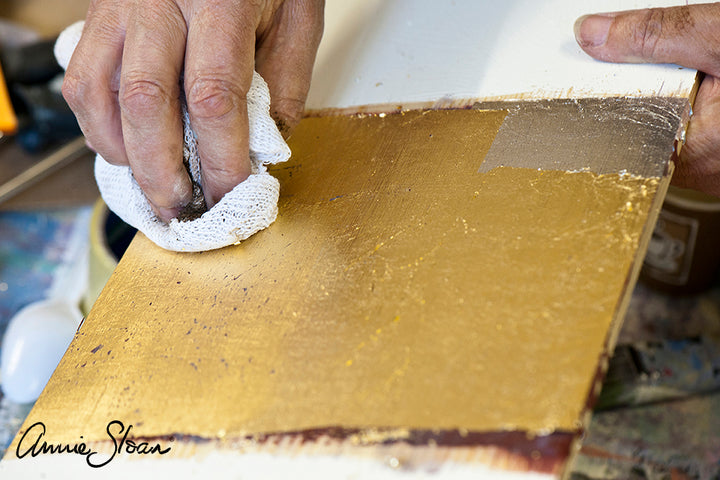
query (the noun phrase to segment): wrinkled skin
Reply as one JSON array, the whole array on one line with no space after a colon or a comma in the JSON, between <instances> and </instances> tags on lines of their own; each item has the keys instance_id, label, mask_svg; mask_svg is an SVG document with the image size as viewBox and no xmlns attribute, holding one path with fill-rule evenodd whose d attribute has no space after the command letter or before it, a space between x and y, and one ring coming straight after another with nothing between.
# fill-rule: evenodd
<instances>
[{"instance_id":1,"label":"wrinkled skin","mask_svg":"<svg viewBox=\"0 0 720 480\"><path fill-rule=\"evenodd\" d=\"M315 0L94 0L89 9L83 34L66 72L62 93L74 112L90 146L112 164L130 166L137 181L160 219L170 221L192 198L192 185L182 162L182 125L180 99L184 90L192 126L197 134L203 174L203 192L209 208L250 174L246 96L255 68L268 83L272 101L270 113L287 136L302 116L316 53L322 35L324 1Z\"/></svg>"}]
</instances>

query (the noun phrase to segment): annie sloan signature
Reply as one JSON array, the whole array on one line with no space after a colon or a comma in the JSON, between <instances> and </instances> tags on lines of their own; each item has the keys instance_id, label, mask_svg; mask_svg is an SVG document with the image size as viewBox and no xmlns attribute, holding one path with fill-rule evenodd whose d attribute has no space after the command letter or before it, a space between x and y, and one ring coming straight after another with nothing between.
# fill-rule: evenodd
<instances>
[{"instance_id":1,"label":"annie sloan signature","mask_svg":"<svg viewBox=\"0 0 720 480\"><path fill-rule=\"evenodd\" d=\"M146 442L137 443L128 438L133 425L126 427L121 421L115 420L108 423L106 431L114 447L112 453L105 457L98 452L91 449L86 443L66 444L60 443L56 444L45 442L46 426L41 422L36 422L27 429L18 442L15 454L20 460L28 455L32 457L47 454L75 454L84 456L87 463L90 467L99 468L109 464L120 453L145 455L152 454L164 455L170 451L171 447L163 448L159 443L152 445Z\"/></svg>"}]
</instances>

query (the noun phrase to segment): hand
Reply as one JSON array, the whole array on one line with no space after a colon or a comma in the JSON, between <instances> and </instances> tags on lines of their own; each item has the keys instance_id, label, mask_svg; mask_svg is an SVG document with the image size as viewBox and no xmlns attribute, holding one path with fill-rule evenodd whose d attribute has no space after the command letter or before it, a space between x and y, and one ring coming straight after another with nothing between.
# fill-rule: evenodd
<instances>
[{"instance_id":1,"label":"hand","mask_svg":"<svg viewBox=\"0 0 720 480\"><path fill-rule=\"evenodd\" d=\"M672 180L678 186L700 190L712 195L720 196L720 4L716 3L601 14L582 17L575 24L576 39L583 50L596 59L612 62L641 63L672 63L698 70L706 74L700 86L694 105L685 143L676 162L676 170Z\"/></svg>"},{"instance_id":2,"label":"hand","mask_svg":"<svg viewBox=\"0 0 720 480\"><path fill-rule=\"evenodd\" d=\"M66 72L63 93L76 116L89 144L111 164L130 166L138 183L161 220L170 221L192 198L192 185L182 162L183 138L180 97L184 89L191 123L197 134L206 203L210 207L250 174L246 96L254 68L268 83L271 96L271 113L284 134L288 134L302 116L316 52L322 35L324 1L319 0L94 0L90 7L82 36Z\"/></svg>"}]
</instances>

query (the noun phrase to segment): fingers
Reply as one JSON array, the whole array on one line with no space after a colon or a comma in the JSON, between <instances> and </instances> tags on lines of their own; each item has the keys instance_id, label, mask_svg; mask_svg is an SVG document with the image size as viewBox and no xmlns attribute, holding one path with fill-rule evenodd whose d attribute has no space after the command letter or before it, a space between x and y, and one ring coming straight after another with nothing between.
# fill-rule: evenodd
<instances>
[{"instance_id":1,"label":"fingers","mask_svg":"<svg viewBox=\"0 0 720 480\"><path fill-rule=\"evenodd\" d=\"M184 85L190 121L197 135L199 153L202 165L202 179L203 191L208 207L212 207L228 192L250 175L247 105L246 98L252 79L255 43L255 32L263 10L251 2L242 2L232 9L218 9L214 2L207 2L193 14L188 34ZM217 12L226 12L223 17Z\"/></svg>"},{"instance_id":2,"label":"fingers","mask_svg":"<svg viewBox=\"0 0 720 480\"><path fill-rule=\"evenodd\" d=\"M660 8L590 15L579 18L575 25L575 36L580 46L591 56L603 61L633 63L672 63L699 70L720 77L720 4L693 5L667 8Z\"/></svg>"},{"instance_id":3,"label":"fingers","mask_svg":"<svg viewBox=\"0 0 720 480\"><path fill-rule=\"evenodd\" d=\"M122 60L119 99L123 135L127 158L135 178L159 217L166 222L175 217L181 208L192 200L192 185L183 165L181 108L179 80L182 68L186 36L185 19L177 6L171 1L159 1L134 9L128 23Z\"/></svg>"},{"instance_id":4,"label":"fingers","mask_svg":"<svg viewBox=\"0 0 720 480\"><path fill-rule=\"evenodd\" d=\"M706 193L720 197L720 151L717 147L720 143L720 131L716 128L720 121L720 79L712 76L706 76L699 88L693 109L693 114L687 133L687 140L680 153L680 158L676 160L676 168L671 182L680 187L697 189Z\"/></svg>"},{"instance_id":5,"label":"fingers","mask_svg":"<svg viewBox=\"0 0 720 480\"><path fill-rule=\"evenodd\" d=\"M131 166L135 178L161 220L170 221L192 198L192 185L182 163L182 119L180 111L181 96L184 92L192 127L197 135L201 164L203 192L209 208L250 174L247 107L246 99L255 66L267 80L271 91L273 116L282 124L292 128L302 116L315 56L322 32L323 0L275 0L257 1L217 0L94 0L81 40L67 70L64 93L86 135L88 143L110 163ZM261 48L256 58L256 37L261 39Z\"/></svg>"},{"instance_id":6,"label":"fingers","mask_svg":"<svg viewBox=\"0 0 720 480\"><path fill-rule=\"evenodd\" d=\"M109 162L118 165L128 165L122 134L120 111L117 99L121 59L125 34L124 29L124 20L119 15L126 10L115 8L108 2L107 7L101 10L91 8L80 40L68 66L62 88L63 95L76 116L79 124L89 144Z\"/></svg>"},{"instance_id":7,"label":"fingers","mask_svg":"<svg viewBox=\"0 0 720 480\"><path fill-rule=\"evenodd\" d=\"M276 13L275 20L260 37L256 55L256 70L268 83L271 99L271 114L286 138L302 117L308 92L317 50L322 36L324 16L324 0L286 0Z\"/></svg>"},{"instance_id":8,"label":"fingers","mask_svg":"<svg viewBox=\"0 0 720 480\"><path fill-rule=\"evenodd\" d=\"M182 164L182 131L179 102L179 78L182 65L185 39L183 18L172 2L156 2L150 7L134 8L135 3L117 0L95 1L89 11L83 34L67 69L63 86L63 94L76 115L89 145L111 164L131 166L135 178L158 215L163 221L169 221L191 198L191 184Z\"/></svg>"}]
</instances>

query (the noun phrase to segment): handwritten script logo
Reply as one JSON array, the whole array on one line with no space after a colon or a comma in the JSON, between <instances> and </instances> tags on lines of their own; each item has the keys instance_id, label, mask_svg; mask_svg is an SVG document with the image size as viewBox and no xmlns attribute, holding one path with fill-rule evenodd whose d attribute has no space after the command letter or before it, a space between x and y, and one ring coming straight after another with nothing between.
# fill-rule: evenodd
<instances>
[{"instance_id":1,"label":"handwritten script logo","mask_svg":"<svg viewBox=\"0 0 720 480\"><path fill-rule=\"evenodd\" d=\"M16 453L17 458L21 459L28 455L32 457L45 454L75 454L84 456L88 465L94 468L99 468L109 464L120 453L145 455L152 454L164 455L170 451L170 447L163 449L160 444L151 445L146 442L137 443L127 438L133 425L126 427L121 421L115 420L108 423L106 431L114 446L112 454L105 458L98 452L93 450L84 442L73 444L53 444L45 441L46 427L43 422L37 422L30 426L17 444Z\"/></svg>"}]
</instances>

